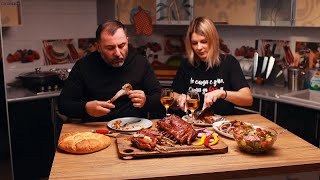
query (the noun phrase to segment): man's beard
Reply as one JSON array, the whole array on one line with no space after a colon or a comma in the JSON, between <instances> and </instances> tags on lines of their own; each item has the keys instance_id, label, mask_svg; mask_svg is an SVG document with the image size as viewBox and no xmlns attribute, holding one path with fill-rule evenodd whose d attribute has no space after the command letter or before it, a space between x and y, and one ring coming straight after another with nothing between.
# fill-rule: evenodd
<instances>
[{"instance_id":1,"label":"man's beard","mask_svg":"<svg viewBox=\"0 0 320 180\"><path fill-rule=\"evenodd\" d=\"M103 54L103 53L100 52L100 54L103 60L108 64L113 67L118 68L116 67L121 67L124 63L124 61L125 63L124 58L120 57L113 57L112 60L108 60Z\"/></svg>"}]
</instances>

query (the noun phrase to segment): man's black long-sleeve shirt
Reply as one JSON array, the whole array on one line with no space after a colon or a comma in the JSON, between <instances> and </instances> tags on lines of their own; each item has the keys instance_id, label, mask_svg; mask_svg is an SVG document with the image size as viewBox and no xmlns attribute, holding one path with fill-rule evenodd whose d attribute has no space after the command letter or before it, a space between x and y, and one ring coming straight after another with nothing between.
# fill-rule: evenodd
<instances>
[{"instance_id":1,"label":"man's black long-sleeve shirt","mask_svg":"<svg viewBox=\"0 0 320 180\"><path fill-rule=\"evenodd\" d=\"M84 121L106 121L121 117L146 117L146 112L156 112L163 108L160 101L161 86L156 77L150 64L147 59L130 49L128 55L122 67L115 68L106 63L101 57L100 53L96 51L82 59L76 62L70 73L62 91L59 97L58 108L61 113L69 117L76 118L80 118ZM127 83L130 83L134 90L143 90L146 95L146 102L143 108L136 108L128 97L129 96L123 96L116 100L114 103L116 107L107 115L97 118L89 116L86 112L85 108L85 104L89 101L95 100L104 101L110 100L122 86Z\"/></svg>"}]
</instances>

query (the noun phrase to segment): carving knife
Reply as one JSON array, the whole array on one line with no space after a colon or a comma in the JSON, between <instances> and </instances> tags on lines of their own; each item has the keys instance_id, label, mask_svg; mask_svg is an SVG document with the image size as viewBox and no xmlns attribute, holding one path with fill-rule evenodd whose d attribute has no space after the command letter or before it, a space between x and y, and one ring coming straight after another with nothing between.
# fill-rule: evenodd
<instances>
[{"instance_id":1,"label":"carving knife","mask_svg":"<svg viewBox=\"0 0 320 180\"><path fill-rule=\"evenodd\" d=\"M254 65L253 74L253 79L256 75L258 66L258 54L256 51L254 54L254 59L253 60L254 64L252 65Z\"/></svg>"},{"instance_id":2,"label":"carving knife","mask_svg":"<svg viewBox=\"0 0 320 180\"><path fill-rule=\"evenodd\" d=\"M270 75L272 71L274 65L275 59L273 56L270 56L270 58L268 64L266 75L266 78L267 80Z\"/></svg>"},{"instance_id":3,"label":"carving knife","mask_svg":"<svg viewBox=\"0 0 320 180\"><path fill-rule=\"evenodd\" d=\"M267 66L268 58L266 55L263 60L263 62L261 72L261 77L263 73L264 74Z\"/></svg>"}]
</instances>

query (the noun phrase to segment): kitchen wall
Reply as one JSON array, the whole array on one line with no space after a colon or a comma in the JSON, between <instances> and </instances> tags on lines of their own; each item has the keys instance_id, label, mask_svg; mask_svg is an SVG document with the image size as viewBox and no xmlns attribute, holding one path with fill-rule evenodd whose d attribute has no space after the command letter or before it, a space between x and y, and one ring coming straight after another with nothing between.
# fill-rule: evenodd
<instances>
[{"instance_id":1,"label":"kitchen wall","mask_svg":"<svg viewBox=\"0 0 320 180\"><path fill-rule=\"evenodd\" d=\"M34 67L41 67L43 71L52 68L67 68L72 67L73 64L69 64L44 66L44 57L42 47L42 40L51 39L67 39L72 38L76 39L81 38L90 38L95 36L95 32L97 25L97 21L96 0L58 0L54 1L48 0L22 0L22 21L23 25L20 27L15 27L3 28L3 52L6 83L14 80L17 75L22 72L27 72L34 71ZM13 62L15 63L9 63L5 60L9 53L13 53L19 49L33 49L40 53L40 59L29 63Z\"/></svg>"},{"instance_id":2,"label":"kitchen wall","mask_svg":"<svg viewBox=\"0 0 320 180\"><path fill-rule=\"evenodd\" d=\"M5 71L5 78L6 82L12 82L19 73L33 71L35 67L41 67L45 70L52 68L70 68L74 64L67 64L46 66L42 65L44 61L42 49L42 40L46 39L83 38L90 38L95 36L95 32L97 25L97 2L93 0L58 0L54 1L46 0L22 0L22 27L17 27L3 28L3 52ZM233 54L235 49L244 45L254 47L254 43L256 39L282 39L291 41L291 50L295 48L294 42L298 40L303 41L320 42L320 28L273 27L241 26L217 26L218 30L225 44L227 44ZM154 26L154 33L151 37L139 36L135 36L134 25L129 27L131 36L130 40L133 44L137 44L151 41L163 43L163 35L170 34L179 34L184 35L188 26L164 26L162 25ZM36 49L40 54L40 60L23 64L19 62L11 63L7 63L6 58L8 54L16 51L18 49ZM167 58L162 58L160 53L159 61L165 61ZM110 7L106 7L106 12Z\"/></svg>"}]
</instances>

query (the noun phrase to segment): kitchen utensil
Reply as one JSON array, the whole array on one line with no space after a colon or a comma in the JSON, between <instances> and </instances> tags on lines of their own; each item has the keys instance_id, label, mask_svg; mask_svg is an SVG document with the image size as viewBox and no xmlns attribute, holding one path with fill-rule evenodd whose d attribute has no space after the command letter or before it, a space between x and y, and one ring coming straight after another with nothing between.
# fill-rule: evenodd
<instances>
[{"instance_id":1,"label":"kitchen utensil","mask_svg":"<svg viewBox=\"0 0 320 180\"><path fill-rule=\"evenodd\" d=\"M40 68L36 68L34 72L28 72L19 74L16 78L21 80L24 87L32 91L38 92L43 91L50 91L56 89L57 89L63 85L63 81L60 79L59 74L60 73L49 71L41 71L41 69Z\"/></svg>"},{"instance_id":2,"label":"kitchen utensil","mask_svg":"<svg viewBox=\"0 0 320 180\"><path fill-rule=\"evenodd\" d=\"M306 73L304 69L296 68L291 67L291 68L288 69L288 87L289 89L294 91L301 90L305 89Z\"/></svg>"},{"instance_id":3,"label":"kitchen utensil","mask_svg":"<svg viewBox=\"0 0 320 180\"><path fill-rule=\"evenodd\" d=\"M254 60L253 66L254 64L253 73L253 79L256 75L258 66L258 54L256 51L254 54L253 62Z\"/></svg>"},{"instance_id":4,"label":"kitchen utensil","mask_svg":"<svg viewBox=\"0 0 320 180\"><path fill-rule=\"evenodd\" d=\"M272 51L272 56L275 56L275 51L277 44L275 44L277 43L273 44Z\"/></svg>"},{"instance_id":5,"label":"kitchen utensil","mask_svg":"<svg viewBox=\"0 0 320 180\"><path fill-rule=\"evenodd\" d=\"M289 63L289 65L292 64L294 61L294 57L289 46L285 45L283 47L285 54L285 59L288 65Z\"/></svg>"},{"instance_id":6,"label":"kitchen utensil","mask_svg":"<svg viewBox=\"0 0 320 180\"><path fill-rule=\"evenodd\" d=\"M209 108L206 108L199 111L196 111L195 114L195 119L198 119L200 115L203 116L203 114L201 113L205 112L203 111L208 109Z\"/></svg>"},{"instance_id":7,"label":"kitchen utensil","mask_svg":"<svg viewBox=\"0 0 320 180\"><path fill-rule=\"evenodd\" d=\"M261 70L261 74L264 74L267 66L268 60L269 59L266 55L263 60L262 69Z\"/></svg>"},{"instance_id":8,"label":"kitchen utensil","mask_svg":"<svg viewBox=\"0 0 320 180\"><path fill-rule=\"evenodd\" d=\"M266 79L268 79L268 77L269 77L271 73L275 62L275 59L272 55L269 60L266 74Z\"/></svg>"},{"instance_id":9,"label":"kitchen utensil","mask_svg":"<svg viewBox=\"0 0 320 180\"><path fill-rule=\"evenodd\" d=\"M122 125L120 126L123 127L124 127L131 124L137 123L142 121L142 119L137 119L135 120L129 121L125 123Z\"/></svg>"},{"instance_id":10,"label":"kitchen utensil","mask_svg":"<svg viewBox=\"0 0 320 180\"><path fill-rule=\"evenodd\" d=\"M248 59L244 60L240 60L240 62L239 60L240 66L245 77L247 77L251 78L251 74L253 74L253 61L252 61Z\"/></svg>"}]
</instances>

